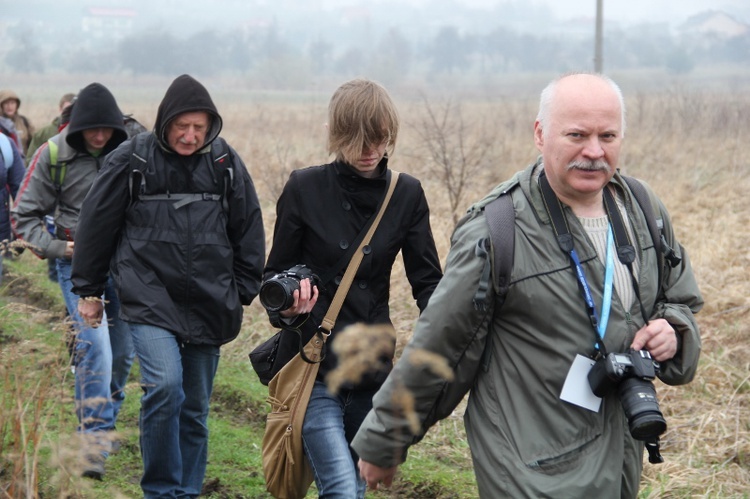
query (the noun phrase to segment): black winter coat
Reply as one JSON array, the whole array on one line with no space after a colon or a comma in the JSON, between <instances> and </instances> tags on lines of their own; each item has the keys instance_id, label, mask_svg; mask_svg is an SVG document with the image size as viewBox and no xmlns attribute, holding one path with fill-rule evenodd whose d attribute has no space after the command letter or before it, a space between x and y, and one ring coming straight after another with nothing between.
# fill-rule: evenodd
<instances>
[{"instance_id":1,"label":"black winter coat","mask_svg":"<svg viewBox=\"0 0 750 499\"><path fill-rule=\"evenodd\" d=\"M265 250L265 238L258 198L248 171L236 152L219 138L222 120L206 88L187 74L173 80L160 105L153 133L145 132L126 142L109 155L84 202L79 220L72 274L73 291L82 297L102 295L109 263L121 304L120 316L123 320L157 326L171 331L183 342L218 345L231 341L240 331L244 305L249 305L258 293ZM211 117L203 148L188 156L176 154L167 140L170 123L181 113L205 112ZM195 194L201 197L181 206L172 199L147 198L166 194ZM141 188L137 176L131 176L133 157L146 162L140 168L144 182ZM148 141L146 152L130 144Z\"/></svg>"},{"instance_id":2,"label":"black winter coat","mask_svg":"<svg viewBox=\"0 0 750 499\"><path fill-rule=\"evenodd\" d=\"M273 242L264 273L265 279L299 264L304 264L319 276L325 275L341 260L368 220L375 215L386 188L387 162L385 157L379 166L380 174L374 178L363 178L342 161L293 171L277 203L277 214ZM389 307L389 289L392 266L398 253L402 252L406 274L419 310L423 310L443 274L429 223L429 209L423 189L418 180L408 174L401 174L390 202L365 254L328 341L328 353L319 370L318 378L322 380L338 363L332 347L339 331L354 323L390 324ZM319 289L319 299L310 315L300 328L305 343L314 334L328 309L348 261L336 277ZM298 349L299 335L284 330L280 354L290 358ZM369 374L358 387L368 389L379 387L391 369L391 358L383 371Z\"/></svg>"},{"instance_id":3,"label":"black winter coat","mask_svg":"<svg viewBox=\"0 0 750 499\"><path fill-rule=\"evenodd\" d=\"M243 163L232 149L227 160L234 172L233 186L226 190L227 206L226 212L219 201L197 201L175 209L173 201L136 201L128 208L131 199L129 189L131 145L129 140L109 156L84 203L79 221L72 277L75 292L82 296L98 296L102 291L109 262L121 304L120 317L126 321L154 325L170 330L185 342L220 345L235 339L240 329L244 305L249 305L258 292L264 252L264 235L259 204L252 182ZM221 170L210 163L211 155L207 153L185 158L167 152L158 146L152 146L146 159L149 166L145 171L145 194L194 192L224 195ZM132 140L143 139L152 133L145 132Z\"/></svg>"}]
</instances>

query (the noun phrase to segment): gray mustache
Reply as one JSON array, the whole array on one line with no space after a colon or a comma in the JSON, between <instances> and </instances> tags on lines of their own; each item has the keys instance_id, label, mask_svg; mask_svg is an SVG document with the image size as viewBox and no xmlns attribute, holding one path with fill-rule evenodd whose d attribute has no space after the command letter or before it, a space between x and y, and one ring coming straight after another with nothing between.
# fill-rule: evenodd
<instances>
[{"instance_id":1,"label":"gray mustache","mask_svg":"<svg viewBox=\"0 0 750 499\"><path fill-rule=\"evenodd\" d=\"M583 160L574 161L568 164L567 167L568 170L577 169L587 171L609 171L610 167L609 163L605 160L601 159L589 161Z\"/></svg>"}]
</instances>

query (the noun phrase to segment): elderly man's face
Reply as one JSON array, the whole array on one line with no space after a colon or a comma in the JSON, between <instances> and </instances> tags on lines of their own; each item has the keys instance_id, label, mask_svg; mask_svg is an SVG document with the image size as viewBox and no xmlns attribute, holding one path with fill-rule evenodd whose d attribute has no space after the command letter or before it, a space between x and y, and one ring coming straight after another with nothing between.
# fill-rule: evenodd
<instances>
[{"instance_id":1,"label":"elderly man's face","mask_svg":"<svg viewBox=\"0 0 750 499\"><path fill-rule=\"evenodd\" d=\"M622 124L620 103L616 93L606 82L592 75L575 75L564 78L559 82L552 101L548 121L544 128L538 121L535 125L535 143L542 154L544 165L550 184L561 199L569 204L599 197L601 191L614 174L618 163L622 140Z\"/></svg>"},{"instance_id":2,"label":"elderly man's face","mask_svg":"<svg viewBox=\"0 0 750 499\"><path fill-rule=\"evenodd\" d=\"M5 100L2 104L2 108L3 114L9 117L15 116L18 106L18 102L13 98Z\"/></svg>"},{"instance_id":3,"label":"elderly man's face","mask_svg":"<svg viewBox=\"0 0 750 499\"><path fill-rule=\"evenodd\" d=\"M169 123L167 131L167 141L170 147L176 152L181 155L188 156L193 154L204 146L205 139L210 125L210 118L207 112L200 111L198 112L189 112L180 114Z\"/></svg>"}]
</instances>

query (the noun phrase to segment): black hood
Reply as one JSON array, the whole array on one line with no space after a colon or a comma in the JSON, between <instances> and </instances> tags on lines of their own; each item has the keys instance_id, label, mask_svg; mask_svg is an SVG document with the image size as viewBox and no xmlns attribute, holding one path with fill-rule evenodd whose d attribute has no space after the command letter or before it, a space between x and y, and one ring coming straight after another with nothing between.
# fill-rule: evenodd
<instances>
[{"instance_id":1,"label":"black hood","mask_svg":"<svg viewBox=\"0 0 750 499\"><path fill-rule=\"evenodd\" d=\"M71 113L66 141L74 149L80 152L86 152L86 147L82 132L87 129L98 128L112 128L114 132L102 151L104 155L113 150L121 143L127 139L127 135L123 120L123 116L112 93L105 87L99 83L92 83L84 88L78 95L73 109Z\"/></svg>"},{"instance_id":2,"label":"black hood","mask_svg":"<svg viewBox=\"0 0 750 499\"><path fill-rule=\"evenodd\" d=\"M170 122L182 113L203 111L209 114L211 123L204 142L204 148L216 139L221 131L223 122L206 88L191 76L185 74L176 78L167 90L158 110L154 129L159 143L166 149L172 151L167 140L167 128Z\"/></svg>"}]
</instances>

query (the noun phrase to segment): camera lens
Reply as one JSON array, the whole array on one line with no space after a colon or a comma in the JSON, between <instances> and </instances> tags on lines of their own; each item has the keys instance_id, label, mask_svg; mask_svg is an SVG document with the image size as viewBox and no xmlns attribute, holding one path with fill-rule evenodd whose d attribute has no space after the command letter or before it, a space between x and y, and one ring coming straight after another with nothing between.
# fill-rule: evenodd
<instances>
[{"instance_id":1,"label":"camera lens","mask_svg":"<svg viewBox=\"0 0 750 499\"><path fill-rule=\"evenodd\" d=\"M633 438L644 441L652 440L665 432L667 426L659 407L653 383L637 378L626 378L619 384L619 397L628 421L630 432Z\"/></svg>"},{"instance_id":2,"label":"camera lens","mask_svg":"<svg viewBox=\"0 0 750 499\"><path fill-rule=\"evenodd\" d=\"M299 288L299 283L294 279L285 278L277 279L272 278L262 284L260 291L259 296L262 305L269 311L273 312L285 310L292 306L294 302L293 291Z\"/></svg>"}]
</instances>

